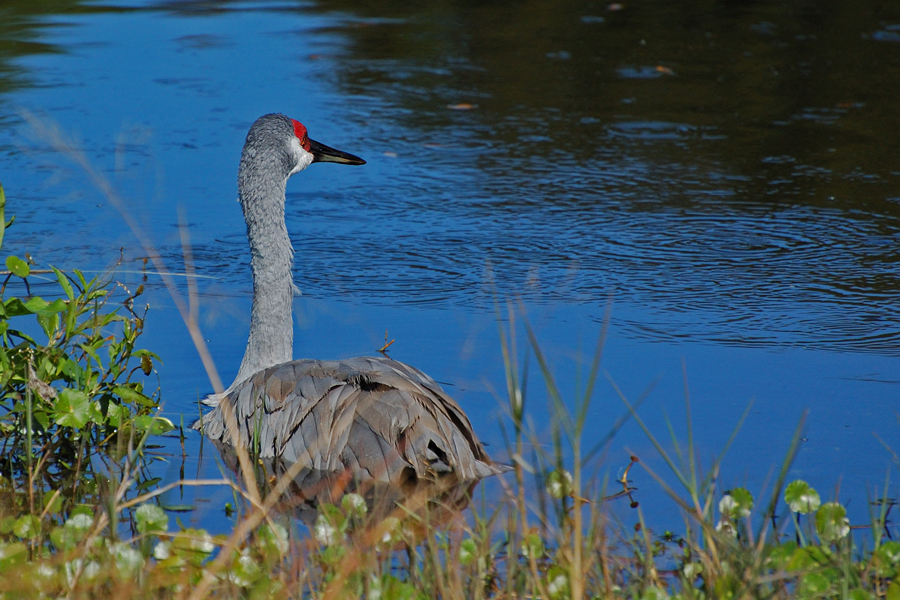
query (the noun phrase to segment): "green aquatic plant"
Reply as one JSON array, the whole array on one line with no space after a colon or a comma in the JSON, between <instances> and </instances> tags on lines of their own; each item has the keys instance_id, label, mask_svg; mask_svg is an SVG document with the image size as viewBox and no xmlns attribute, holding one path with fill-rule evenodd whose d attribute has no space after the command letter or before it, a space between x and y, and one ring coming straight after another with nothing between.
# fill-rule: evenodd
<instances>
[{"instance_id":1,"label":"green aquatic plant","mask_svg":"<svg viewBox=\"0 0 900 600\"><path fill-rule=\"evenodd\" d=\"M101 507L104 499L121 500L121 484L132 482L148 435L169 432L175 425L159 415L159 388L149 386L159 356L137 346L147 312L137 313L134 300L143 292L139 287L134 293L101 277L87 279L81 271L66 273L55 267L36 269L32 259L9 254L4 260L8 270L0 286L0 466L0 540L11 561L18 544L27 543L30 552L64 550L79 542L79 524L88 519L94 524L96 510L85 510L85 506ZM13 223L5 220L6 194L0 185L0 232ZM43 296L32 293L39 283Z\"/></svg>"},{"instance_id":2,"label":"green aquatic plant","mask_svg":"<svg viewBox=\"0 0 900 600\"><path fill-rule=\"evenodd\" d=\"M52 266L44 270L34 271L31 262L10 254L5 260L8 270L0 288L0 408L6 411L0 418L0 432L5 450L0 458L0 473L17 479L33 473L37 456L45 468L51 462L56 473L79 471L88 451L115 443L126 444L133 434L139 436L174 429L172 423L156 414L159 406L158 389L146 388L159 356L136 345L143 330L146 310L140 315L135 309L135 300L144 290L139 286L133 293L100 277L88 279L78 269L68 274ZM31 293L30 279L37 276L45 280L48 276L59 285L49 300ZM0 195L0 221L4 218L5 197ZM8 293L13 289L25 291L25 295Z\"/></svg>"}]
</instances>

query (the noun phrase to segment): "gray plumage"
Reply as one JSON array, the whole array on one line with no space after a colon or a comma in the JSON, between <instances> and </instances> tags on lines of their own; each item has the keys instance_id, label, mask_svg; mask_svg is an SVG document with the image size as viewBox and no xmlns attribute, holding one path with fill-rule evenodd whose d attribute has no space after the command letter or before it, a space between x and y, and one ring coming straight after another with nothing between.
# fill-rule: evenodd
<instances>
[{"instance_id":1,"label":"gray plumage","mask_svg":"<svg viewBox=\"0 0 900 600\"><path fill-rule=\"evenodd\" d=\"M307 139L304 126L282 115L261 116L250 129L242 153L238 178L239 197L247 225L254 289L248 345L236 379L229 389L204 401L215 408L193 426L214 440L230 443L223 406L231 406L240 444L257 450L260 457L302 462L307 469L328 472L350 470L357 481L371 480L389 482L422 479L436 479L448 475L461 480L472 480L505 471L509 468L491 462L459 405L432 379L415 368L387 358L363 357L339 361L292 360L292 274L293 254L284 219L286 179L315 161L364 164L362 160Z\"/></svg>"}]
</instances>

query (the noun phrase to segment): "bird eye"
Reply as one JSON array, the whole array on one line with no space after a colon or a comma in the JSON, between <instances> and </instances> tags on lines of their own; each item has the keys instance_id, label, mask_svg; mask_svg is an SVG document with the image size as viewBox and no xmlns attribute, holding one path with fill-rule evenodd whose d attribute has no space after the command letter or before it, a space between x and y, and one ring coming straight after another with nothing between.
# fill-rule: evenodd
<instances>
[{"instance_id":1,"label":"bird eye","mask_svg":"<svg viewBox=\"0 0 900 600\"><path fill-rule=\"evenodd\" d=\"M309 140L308 135L304 135L304 136L301 141L301 145L306 148L307 147L309 146Z\"/></svg>"}]
</instances>

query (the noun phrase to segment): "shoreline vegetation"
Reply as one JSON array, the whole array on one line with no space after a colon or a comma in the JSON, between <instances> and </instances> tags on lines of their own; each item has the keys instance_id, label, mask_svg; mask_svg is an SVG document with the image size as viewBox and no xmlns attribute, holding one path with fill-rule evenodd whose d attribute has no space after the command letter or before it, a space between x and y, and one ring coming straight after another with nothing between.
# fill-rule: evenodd
<instances>
[{"instance_id":1,"label":"shoreline vegetation","mask_svg":"<svg viewBox=\"0 0 900 600\"><path fill-rule=\"evenodd\" d=\"M668 598L785 598L900 599L900 542L893 540L891 482L870 500L870 523L853 528L841 503L824 501L806 482L786 480L804 426L801 421L771 490L756 496L744 488L721 489L717 478L723 454L704 469L694 449L688 398L686 439L658 440L642 421L636 406L619 393L625 409L602 443L589 449L581 445L592 393L600 371L603 342L601 335L581 397L569 402L561 396L533 331L524 323L530 354L539 367L553 415L549 446L541 445L528 419L527 366L518 365L515 306L498 322L507 382L504 435L514 471L500 477L501 497L470 504L471 488L418 490L377 503L378 494L343 493L343 481L329 481L331 500L304 512L305 528L290 517L296 513L295 467L271 472L241 448L226 462L238 476L162 484L148 475L147 465L156 460L154 437L185 435L184 428L159 415L162 387L154 369L160 357L138 345L148 311L136 308L143 287L131 291L108 276L87 280L79 271L41 270L59 286L52 302L31 294L32 262L7 253L0 297L0 439L0 598L314 598L318 599L619 598L658 600ZM227 485L234 491L233 533L219 536L177 525L159 503L160 495L177 486ZM602 448L628 418L637 421L671 472L665 479L633 458L621 481L599 481L585 474L596 470ZM670 497L672 511L684 517L682 531L658 533L630 495L628 472L642 467ZM638 516L637 526L622 525L608 506L612 498L630 503ZM0 248L6 226L4 192L0 186Z\"/></svg>"}]
</instances>

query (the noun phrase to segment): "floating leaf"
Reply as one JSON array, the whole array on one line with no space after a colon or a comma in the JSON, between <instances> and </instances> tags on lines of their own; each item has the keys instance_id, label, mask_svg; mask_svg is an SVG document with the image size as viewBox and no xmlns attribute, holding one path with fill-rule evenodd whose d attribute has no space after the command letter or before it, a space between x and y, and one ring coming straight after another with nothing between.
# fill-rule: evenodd
<instances>
[{"instance_id":1,"label":"floating leaf","mask_svg":"<svg viewBox=\"0 0 900 600\"><path fill-rule=\"evenodd\" d=\"M75 530L85 532L93 526L93 516L89 513L89 509L79 510L81 507L75 509L69 519L65 523L65 527Z\"/></svg>"},{"instance_id":2,"label":"floating leaf","mask_svg":"<svg viewBox=\"0 0 900 600\"><path fill-rule=\"evenodd\" d=\"M792 512L803 514L814 513L819 507L821 503L820 497L818 493L804 481L798 480L788 485L785 491L784 499L789 505Z\"/></svg>"},{"instance_id":3,"label":"floating leaf","mask_svg":"<svg viewBox=\"0 0 900 600\"><path fill-rule=\"evenodd\" d=\"M125 577L132 577L136 574L143 564L143 559L140 552L129 544L121 542L113 544L110 548L110 551L113 556L119 575Z\"/></svg>"},{"instance_id":4,"label":"floating leaf","mask_svg":"<svg viewBox=\"0 0 900 600\"><path fill-rule=\"evenodd\" d=\"M134 516L138 532L144 534L166 532L168 525L168 517L163 509L154 504L143 504L135 511Z\"/></svg>"},{"instance_id":5,"label":"floating leaf","mask_svg":"<svg viewBox=\"0 0 900 600\"><path fill-rule=\"evenodd\" d=\"M254 584L264 574L259 566L245 550L240 555L237 560L232 562L228 572L228 578L231 582L240 587L248 587Z\"/></svg>"},{"instance_id":6,"label":"floating leaf","mask_svg":"<svg viewBox=\"0 0 900 600\"><path fill-rule=\"evenodd\" d=\"M821 539L829 543L837 541L847 536L850 530L849 521L846 515L846 509L839 503L833 502L823 504L816 514L816 528Z\"/></svg>"},{"instance_id":7,"label":"floating leaf","mask_svg":"<svg viewBox=\"0 0 900 600\"><path fill-rule=\"evenodd\" d=\"M28 557L26 546L20 542L15 542L10 544L0 543L0 570L5 570L13 566L24 562Z\"/></svg>"},{"instance_id":8,"label":"floating leaf","mask_svg":"<svg viewBox=\"0 0 900 600\"><path fill-rule=\"evenodd\" d=\"M60 393L56 402L53 415L54 419L59 426L66 426L81 429L89 421L90 413L90 403L87 396L84 392L67 388Z\"/></svg>"},{"instance_id":9,"label":"floating leaf","mask_svg":"<svg viewBox=\"0 0 900 600\"><path fill-rule=\"evenodd\" d=\"M36 516L28 514L17 519L13 527L13 532L17 536L23 539L34 539L40 534L41 526L40 520Z\"/></svg>"},{"instance_id":10,"label":"floating leaf","mask_svg":"<svg viewBox=\"0 0 900 600\"><path fill-rule=\"evenodd\" d=\"M24 261L15 256L11 255L7 257L5 262L8 270L17 277L26 278L30 272L30 266Z\"/></svg>"}]
</instances>

